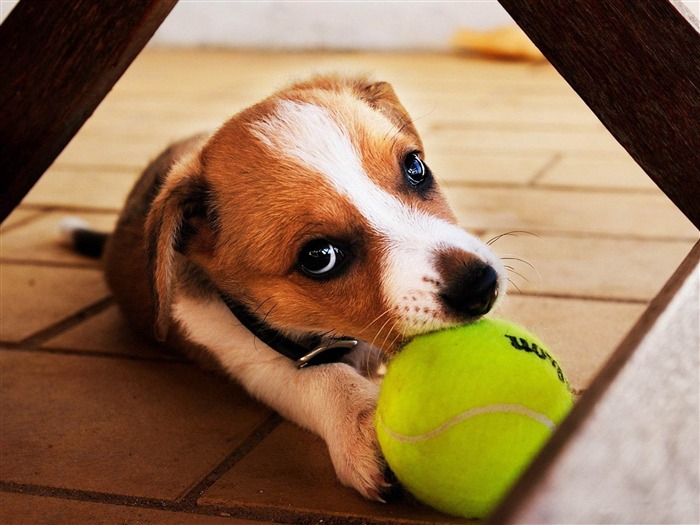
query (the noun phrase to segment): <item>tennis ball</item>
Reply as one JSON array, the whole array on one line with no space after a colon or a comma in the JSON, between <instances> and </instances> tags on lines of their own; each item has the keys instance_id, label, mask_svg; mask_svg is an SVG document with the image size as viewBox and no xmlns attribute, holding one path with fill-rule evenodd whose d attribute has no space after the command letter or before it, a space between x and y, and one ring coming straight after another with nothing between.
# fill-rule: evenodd
<instances>
[{"instance_id":1,"label":"tennis ball","mask_svg":"<svg viewBox=\"0 0 700 525\"><path fill-rule=\"evenodd\" d=\"M416 337L390 362L380 391L376 421L379 442L387 462L403 486L420 500L446 513L469 518L481 518L488 515L524 470L572 406L573 400L569 385L556 359L540 340L520 327L506 321L483 319L472 324Z\"/></svg>"}]
</instances>

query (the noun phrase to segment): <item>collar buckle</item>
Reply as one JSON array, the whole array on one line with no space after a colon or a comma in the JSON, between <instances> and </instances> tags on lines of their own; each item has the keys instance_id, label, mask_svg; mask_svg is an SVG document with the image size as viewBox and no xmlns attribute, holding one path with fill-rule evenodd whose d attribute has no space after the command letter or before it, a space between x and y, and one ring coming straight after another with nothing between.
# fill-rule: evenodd
<instances>
[{"instance_id":1,"label":"collar buckle","mask_svg":"<svg viewBox=\"0 0 700 525\"><path fill-rule=\"evenodd\" d=\"M257 338L274 350L295 362L298 368L303 368L307 366L338 362L350 351L358 345L358 340L347 337L333 337L325 339L319 335L312 335L304 345L290 339L265 323L246 307L229 296L220 292L219 295L234 317Z\"/></svg>"},{"instance_id":2,"label":"collar buckle","mask_svg":"<svg viewBox=\"0 0 700 525\"><path fill-rule=\"evenodd\" d=\"M311 364L321 364L325 363L336 362L345 354L356 347L358 343L357 339L345 338L335 338L324 342L314 347L306 354L296 360L297 368L301 369Z\"/></svg>"}]
</instances>

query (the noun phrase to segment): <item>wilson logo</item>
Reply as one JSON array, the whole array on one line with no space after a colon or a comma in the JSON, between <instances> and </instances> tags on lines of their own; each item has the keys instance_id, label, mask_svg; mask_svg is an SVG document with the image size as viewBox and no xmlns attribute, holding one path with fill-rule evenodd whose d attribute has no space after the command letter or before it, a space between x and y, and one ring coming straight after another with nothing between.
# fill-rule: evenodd
<instances>
[{"instance_id":1,"label":"wilson logo","mask_svg":"<svg viewBox=\"0 0 700 525\"><path fill-rule=\"evenodd\" d=\"M505 337L509 340L512 347L517 350L531 353L543 360L548 361L555 370L560 381L568 386L568 383L560 366L556 360L543 348L523 338L505 334Z\"/></svg>"}]
</instances>

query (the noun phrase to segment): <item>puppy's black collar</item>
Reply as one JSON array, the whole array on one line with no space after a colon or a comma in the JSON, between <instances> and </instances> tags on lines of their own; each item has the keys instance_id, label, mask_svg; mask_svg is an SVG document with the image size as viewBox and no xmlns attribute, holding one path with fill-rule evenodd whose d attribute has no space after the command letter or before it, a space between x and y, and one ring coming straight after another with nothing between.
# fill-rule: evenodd
<instances>
[{"instance_id":1,"label":"puppy's black collar","mask_svg":"<svg viewBox=\"0 0 700 525\"><path fill-rule=\"evenodd\" d=\"M301 368L308 366L337 362L358 344L357 340L349 338L326 338L317 334L309 336L305 344L301 344L292 340L273 328L258 317L246 307L226 294L221 293L220 296L230 311L238 320L245 327L264 343L279 353L292 360Z\"/></svg>"}]
</instances>

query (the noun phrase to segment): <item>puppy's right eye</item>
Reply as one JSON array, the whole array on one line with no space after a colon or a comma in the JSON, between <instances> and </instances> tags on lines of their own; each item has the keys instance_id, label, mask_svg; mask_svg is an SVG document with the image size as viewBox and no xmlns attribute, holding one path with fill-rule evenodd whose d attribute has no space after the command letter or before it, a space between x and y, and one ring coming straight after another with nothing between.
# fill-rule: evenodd
<instances>
[{"instance_id":1,"label":"puppy's right eye","mask_svg":"<svg viewBox=\"0 0 700 525\"><path fill-rule=\"evenodd\" d=\"M417 153L413 152L406 156L403 162L404 175L407 181L414 187L421 185L429 178L429 171Z\"/></svg>"},{"instance_id":2,"label":"puppy's right eye","mask_svg":"<svg viewBox=\"0 0 700 525\"><path fill-rule=\"evenodd\" d=\"M300 269L308 276L316 278L320 278L329 277L339 270L344 264L347 258L346 253L340 248L326 239L316 239L306 244L299 253L298 262Z\"/></svg>"}]
</instances>

